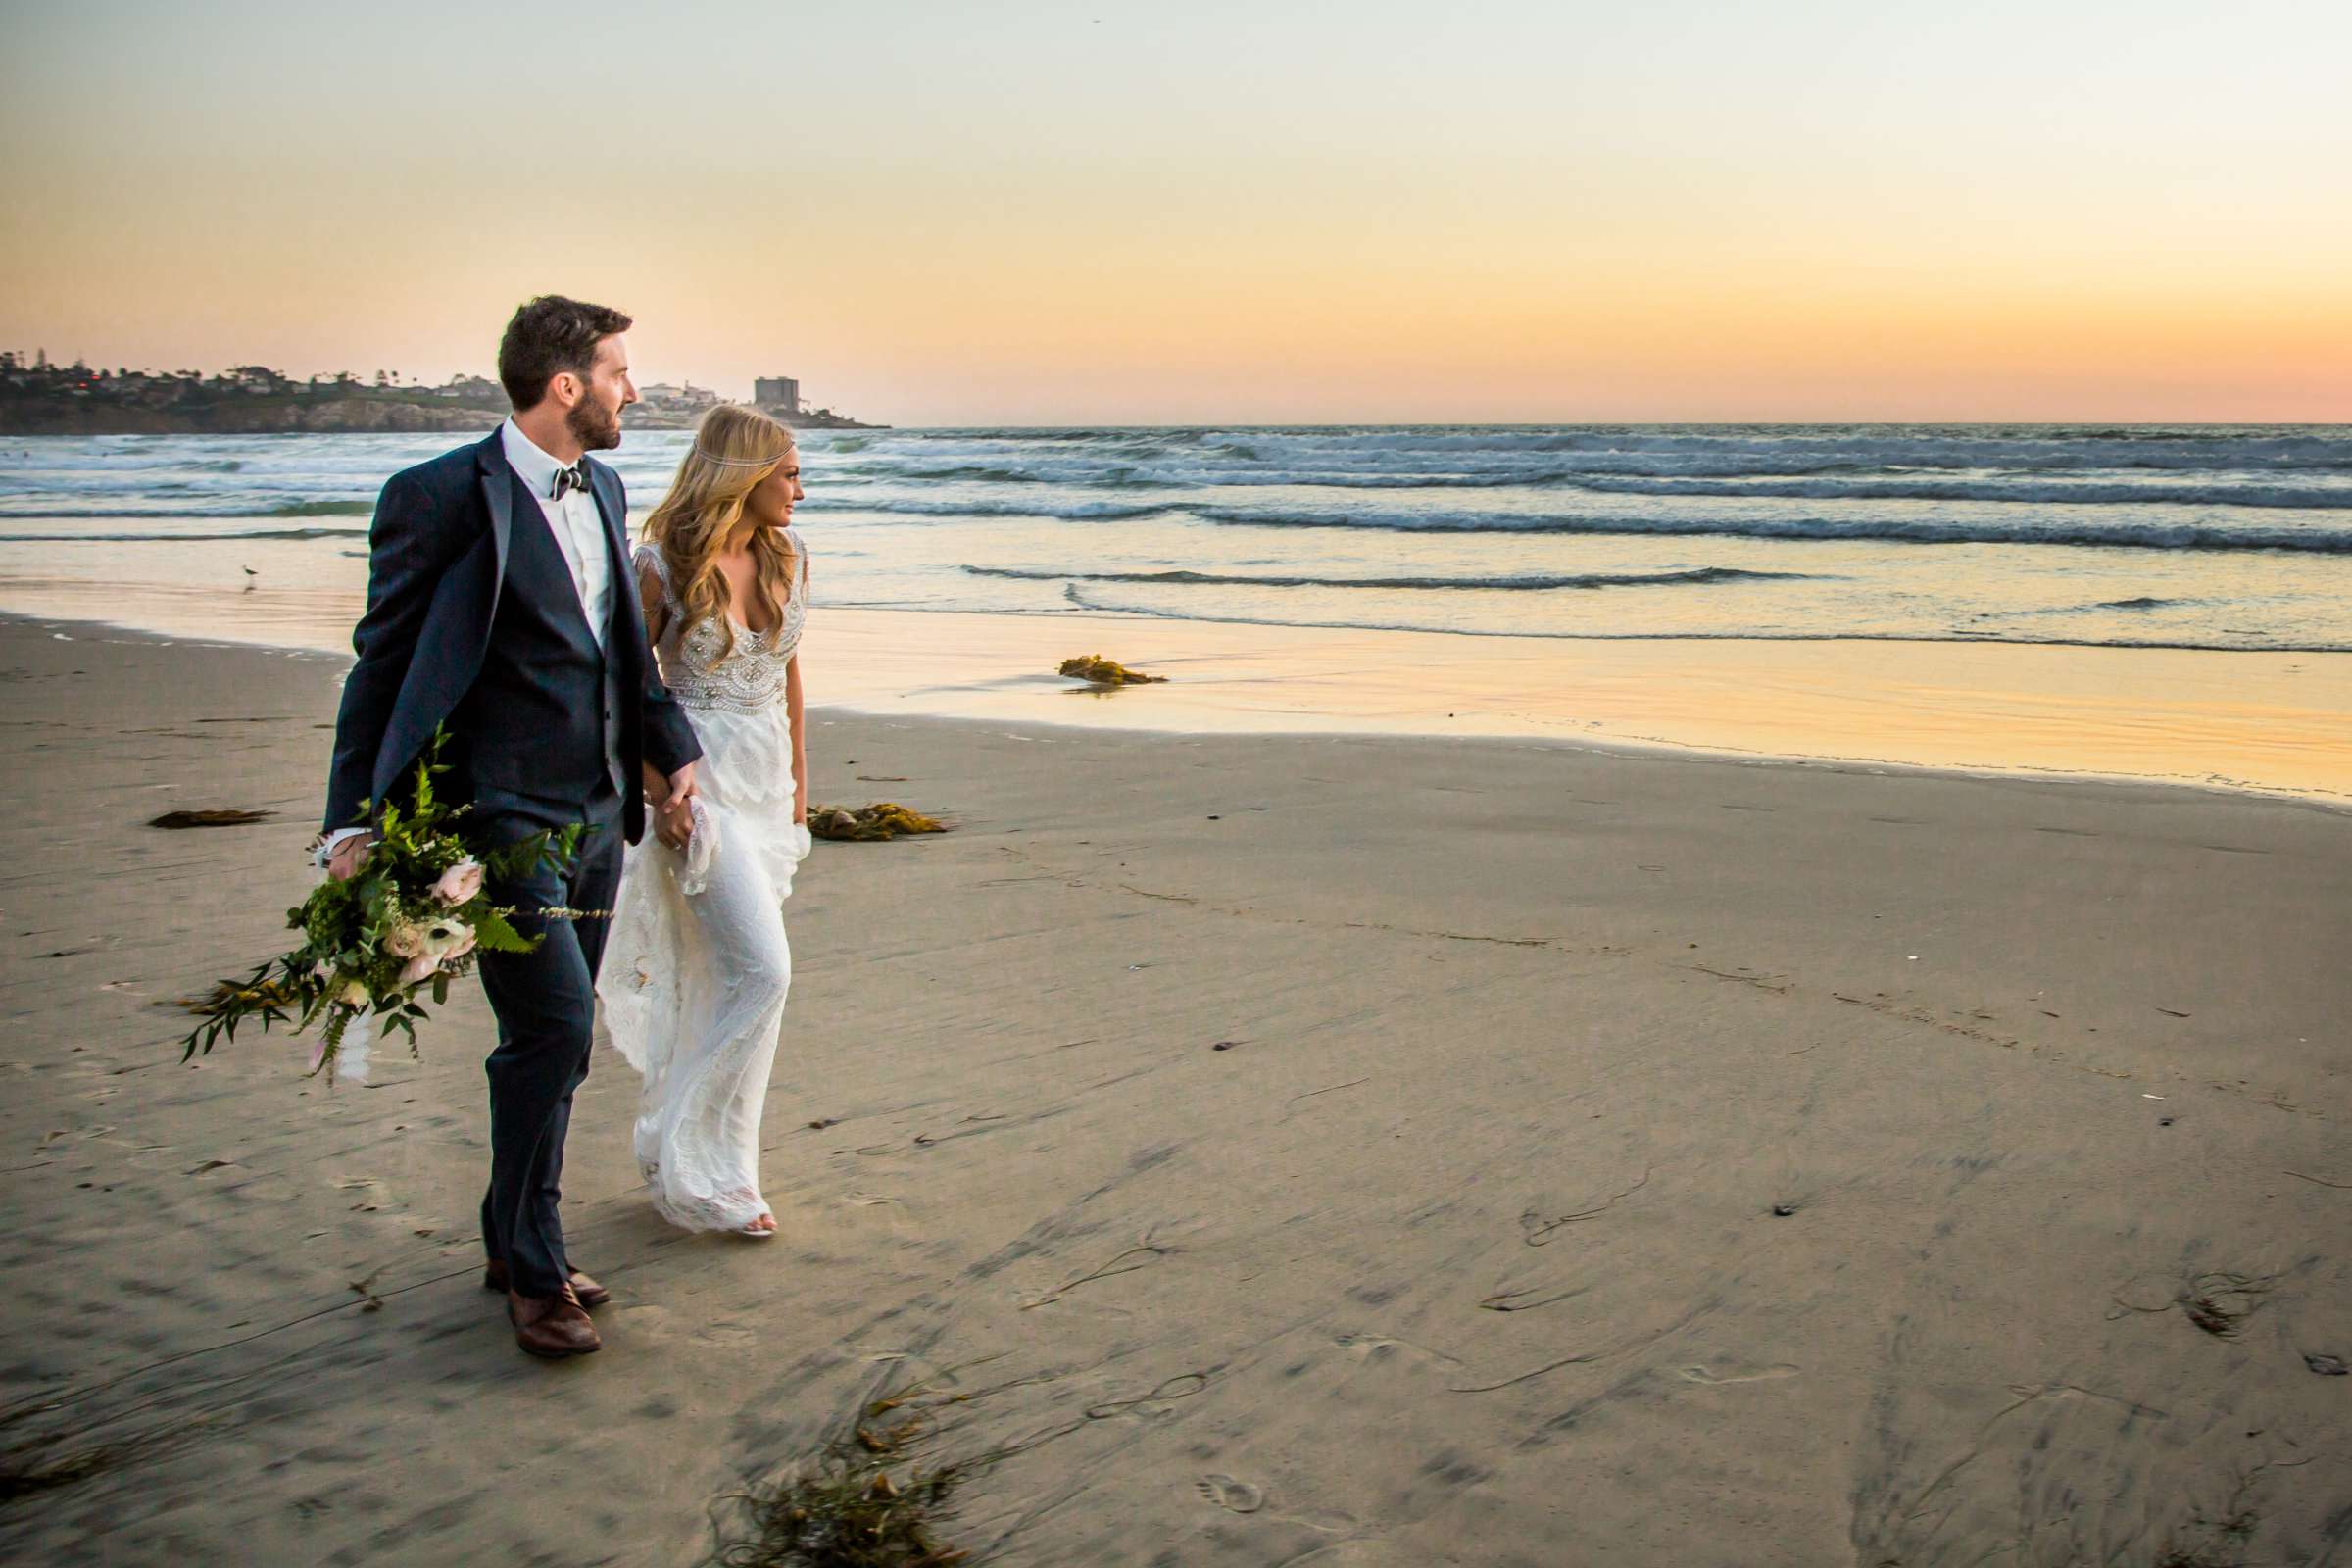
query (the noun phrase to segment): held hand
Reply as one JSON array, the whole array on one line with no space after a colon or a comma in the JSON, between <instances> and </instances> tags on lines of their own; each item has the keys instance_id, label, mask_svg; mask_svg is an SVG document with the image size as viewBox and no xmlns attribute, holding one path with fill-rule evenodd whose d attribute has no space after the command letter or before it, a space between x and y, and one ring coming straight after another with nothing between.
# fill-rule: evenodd
<instances>
[{"instance_id":1,"label":"held hand","mask_svg":"<svg viewBox=\"0 0 2352 1568\"><path fill-rule=\"evenodd\" d=\"M329 878L338 881L348 880L360 870L370 849L376 841L374 833L370 831L355 834L338 843L328 857L326 868Z\"/></svg>"},{"instance_id":2,"label":"held hand","mask_svg":"<svg viewBox=\"0 0 2352 1568\"><path fill-rule=\"evenodd\" d=\"M673 805L681 806L694 797L696 792L695 763L689 762L668 777L668 793L662 804L666 807Z\"/></svg>"},{"instance_id":3,"label":"held hand","mask_svg":"<svg viewBox=\"0 0 2352 1568\"><path fill-rule=\"evenodd\" d=\"M688 796L675 792L656 808L655 833L662 842L676 850L684 851L691 840L694 825Z\"/></svg>"}]
</instances>

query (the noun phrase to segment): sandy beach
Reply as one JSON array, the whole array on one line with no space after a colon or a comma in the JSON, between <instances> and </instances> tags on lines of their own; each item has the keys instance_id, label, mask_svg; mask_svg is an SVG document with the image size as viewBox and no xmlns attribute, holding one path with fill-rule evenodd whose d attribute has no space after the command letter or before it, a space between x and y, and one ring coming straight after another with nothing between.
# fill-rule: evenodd
<instances>
[{"instance_id":1,"label":"sandy beach","mask_svg":"<svg viewBox=\"0 0 2352 1568\"><path fill-rule=\"evenodd\" d=\"M647 1211L625 1147L633 1075L600 1059L575 1119L565 1203L575 1257L615 1289L602 1355L553 1369L518 1356L475 1268L487 1008L469 992L366 1088L302 1080L294 1044L250 1036L183 1068L171 1000L277 948L278 910L299 897L341 661L20 619L0 627L8 691L6 1233L11 1475L99 1446L83 1479L0 1502L0 1545L24 1562L691 1563L710 1549L713 1500L796 1461L876 1392L916 1382L950 1399L936 1459L1003 1455L972 1472L951 1536L986 1558L1033 1564L1831 1564L2343 1562L2352 1551L2352 1332L2345 816L2324 805L2178 788L1781 763L1520 740L1171 733L822 710L811 729L819 800L898 799L955 819L944 838L819 848L788 910L798 972L763 1132L776 1244L679 1237ZM174 834L142 825L164 809L268 809L262 825Z\"/></svg>"},{"instance_id":2,"label":"sandy beach","mask_svg":"<svg viewBox=\"0 0 2352 1568\"><path fill-rule=\"evenodd\" d=\"M2342 200L2352 6L2147 7L1559 6L308 6L226 4L12 10L0 352L0 1568L2352 1568L2352 220ZM633 793L645 765L681 847L556 868L499 852ZM367 737L438 752L482 808L448 845L425 806L370 775ZM375 814L379 874L319 894L318 828ZM554 916L611 923L603 988L521 931ZM292 993L322 1034L248 1021Z\"/></svg>"}]
</instances>

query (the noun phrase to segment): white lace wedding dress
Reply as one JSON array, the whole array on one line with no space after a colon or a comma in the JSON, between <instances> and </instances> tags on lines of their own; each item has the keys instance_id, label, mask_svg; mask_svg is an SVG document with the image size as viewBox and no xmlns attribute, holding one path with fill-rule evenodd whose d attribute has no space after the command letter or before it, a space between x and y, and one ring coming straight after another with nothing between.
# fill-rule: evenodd
<instances>
[{"instance_id":1,"label":"white lace wedding dress","mask_svg":"<svg viewBox=\"0 0 2352 1568\"><path fill-rule=\"evenodd\" d=\"M720 659L725 633L714 619L687 625L661 554L648 544L637 551L636 566L661 578L666 624L656 648L664 682L688 714L702 747L694 839L682 854L649 835L626 855L600 980L598 1033L645 1077L633 1147L657 1211L683 1229L746 1231L768 1208L759 1184L759 1128L790 982L790 955L780 909L811 835L794 820L795 791L786 692L786 670L804 630L808 588L807 556L797 534L788 530L800 576L777 626L762 634L734 623L734 652Z\"/></svg>"}]
</instances>

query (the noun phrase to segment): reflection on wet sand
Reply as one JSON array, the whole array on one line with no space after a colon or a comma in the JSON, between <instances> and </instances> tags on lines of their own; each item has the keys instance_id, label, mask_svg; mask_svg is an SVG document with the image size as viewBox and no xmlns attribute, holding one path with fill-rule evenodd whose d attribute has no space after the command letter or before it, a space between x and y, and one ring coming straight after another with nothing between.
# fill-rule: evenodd
<instances>
[{"instance_id":1,"label":"reflection on wet sand","mask_svg":"<svg viewBox=\"0 0 2352 1568\"><path fill-rule=\"evenodd\" d=\"M1111 616L1001 614L823 608L804 655L814 703L877 712L1029 721L1127 730L1515 736L1918 767L2129 777L2316 796L2352 798L2352 656L1879 641L1575 640L1217 624ZM276 586L266 556L256 580L190 558L190 580L175 583L0 574L0 612L117 623L171 636L346 653L361 595L341 585ZM1075 703L1057 665L1082 646L1170 676L1169 682Z\"/></svg>"}]
</instances>

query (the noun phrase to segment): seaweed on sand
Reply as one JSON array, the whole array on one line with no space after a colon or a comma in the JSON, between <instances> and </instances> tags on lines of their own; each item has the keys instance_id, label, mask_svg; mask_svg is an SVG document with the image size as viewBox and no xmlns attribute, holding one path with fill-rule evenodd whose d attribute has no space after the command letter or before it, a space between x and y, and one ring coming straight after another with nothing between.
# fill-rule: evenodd
<instances>
[{"instance_id":1,"label":"seaweed on sand","mask_svg":"<svg viewBox=\"0 0 2352 1568\"><path fill-rule=\"evenodd\" d=\"M722 1496L713 1517L715 1544L703 1568L972 1568L1004 1548L1012 1529L977 1547L949 1544L940 1536L954 1518L953 1497L963 1483L1123 1412L1197 1394L1208 1386L1211 1373L1197 1370L1171 1377L1134 1397L1106 1400L1008 1444L970 1445L976 1405L998 1394L1058 1382L1066 1374L1045 1370L975 1388L961 1387L958 1375L1002 1357L994 1354L889 1389L854 1407L812 1452L773 1481ZM953 1462L932 1462L929 1455L947 1444L957 1446Z\"/></svg>"},{"instance_id":2,"label":"seaweed on sand","mask_svg":"<svg viewBox=\"0 0 2352 1568\"><path fill-rule=\"evenodd\" d=\"M886 841L901 835L945 832L948 825L895 803L883 802L857 808L811 805L808 820L811 835L829 840L861 842Z\"/></svg>"},{"instance_id":3,"label":"seaweed on sand","mask_svg":"<svg viewBox=\"0 0 2352 1568\"><path fill-rule=\"evenodd\" d=\"M0 1440L0 1507L14 1504L41 1494L70 1487L115 1470L172 1437L178 1429L168 1425L113 1438L98 1438L97 1431L108 1423L99 1419L87 1419L63 1427ZM33 1418L73 1404L72 1398L28 1401L0 1412L0 1432L29 1424Z\"/></svg>"},{"instance_id":4,"label":"seaweed on sand","mask_svg":"<svg viewBox=\"0 0 2352 1568\"><path fill-rule=\"evenodd\" d=\"M11 1503L50 1490L69 1486L106 1471L126 1456L121 1447L102 1445L69 1449L53 1440L31 1439L13 1444L0 1451L0 1504Z\"/></svg>"},{"instance_id":5,"label":"seaweed on sand","mask_svg":"<svg viewBox=\"0 0 2352 1568\"><path fill-rule=\"evenodd\" d=\"M2170 1533L2153 1561L2152 1568L2246 1568L2248 1549L2260 1524L2260 1516L2248 1499L2263 1471L2282 1466L2265 1463L2239 1477L2229 1502L2218 1518L2210 1517L2201 1508L2193 1509L2185 1529Z\"/></svg>"},{"instance_id":6,"label":"seaweed on sand","mask_svg":"<svg viewBox=\"0 0 2352 1568\"><path fill-rule=\"evenodd\" d=\"M2250 1515L2238 1515L2209 1527L2215 1533L2212 1539L2196 1542L2184 1542L2177 1538L2169 1540L2153 1561L2153 1568L2245 1568L2244 1547L2256 1525Z\"/></svg>"},{"instance_id":7,"label":"seaweed on sand","mask_svg":"<svg viewBox=\"0 0 2352 1568\"><path fill-rule=\"evenodd\" d=\"M1168 678L1137 671L1098 654L1065 659L1058 667L1058 673L1064 676L1085 680L1097 686L1111 687L1149 683L1165 683Z\"/></svg>"},{"instance_id":8,"label":"seaweed on sand","mask_svg":"<svg viewBox=\"0 0 2352 1568\"><path fill-rule=\"evenodd\" d=\"M2210 1335L2225 1339L2235 1338L2258 1302L2256 1298L2269 1288L2269 1279L2216 1271L2195 1276L2179 1301L2189 1322Z\"/></svg>"},{"instance_id":9,"label":"seaweed on sand","mask_svg":"<svg viewBox=\"0 0 2352 1568\"><path fill-rule=\"evenodd\" d=\"M890 1421L915 1391L907 1390L868 1403L846 1435L830 1438L790 1475L730 1496L736 1518L708 1562L719 1568L951 1568L974 1561L968 1551L943 1543L937 1533L952 1516L951 1496L969 1467L950 1463L926 1469L916 1461L934 1427L920 1410Z\"/></svg>"},{"instance_id":10,"label":"seaweed on sand","mask_svg":"<svg viewBox=\"0 0 2352 1568\"><path fill-rule=\"evenodd\" d=\"M946 1568L970 1561L966 1551L942 1544L934 1532L957 1477L952 1467L895 1483L887 1471L863 1467L843 1453L832 1453L804 1473L762 1492L745 1494L738 1499L748 1519L748 1538L728 1543L711 1561L726 1568Z\"/></svg>"},{"instance_id":11,"label":"seaweed on sand","mask_svg":"<svg viewBox=\"0 0 2352 1568\"><path fill-rule=\"evenodd\" d=\"M270 811L235 808L205 808L201 809L177 809L164 813L150 820L148 826L167 829L182 829L248 825L269 819L273 813Z\"/></svg>"},{"instance_id":12,"label":"seaweed on sand","mask_svg":"<svg viewBox=\"0 0 2352 1568\"><path fill-rule=\"evenodd\" d=\"M2195 1328L2218 1339L2236 1339L2246 1319L2256 1310L2278 1276L2253 1276L2226 1271L2208 1271L2190 1276L2170 1298L2157 1304L2140 1305L2118 1296L2113 1298L2120 1313L2162 1314L2178 1307Z\"/></svg>"}]
</instances>

